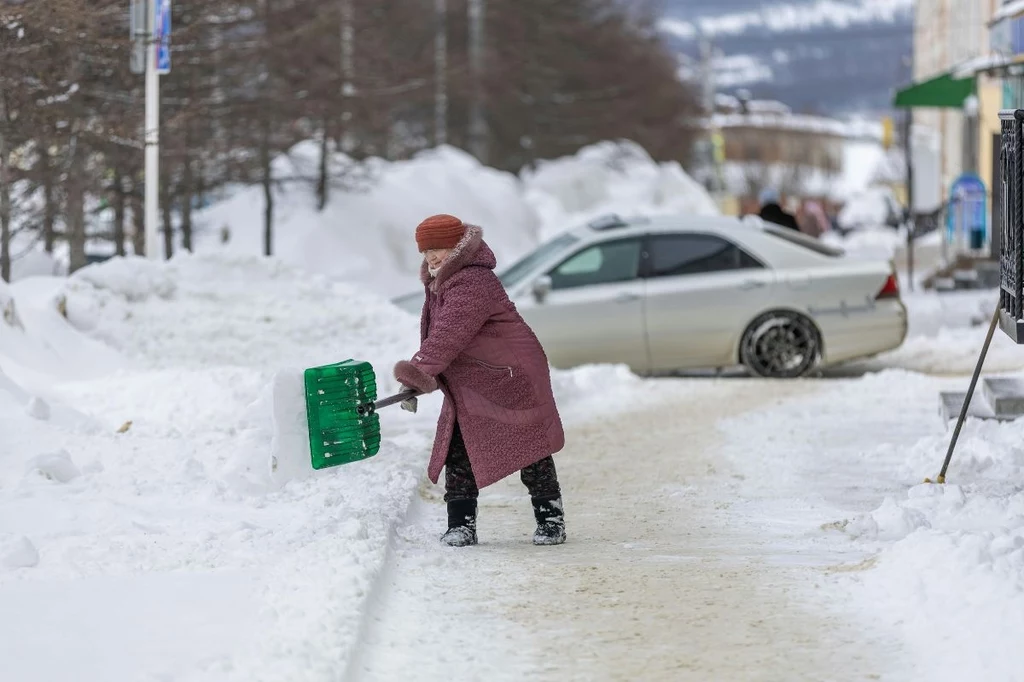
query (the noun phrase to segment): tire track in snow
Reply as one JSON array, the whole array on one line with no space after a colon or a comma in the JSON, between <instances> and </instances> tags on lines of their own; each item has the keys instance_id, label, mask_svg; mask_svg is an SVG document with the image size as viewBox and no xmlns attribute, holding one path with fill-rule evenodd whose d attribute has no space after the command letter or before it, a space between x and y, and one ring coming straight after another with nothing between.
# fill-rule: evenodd
<instances>
[{"instance_id":1,"label":"tire track in snow","mask_svg":"<svg viewBox=\"0 0 1024 682\"><path fill-rule=\"evenodd\" d=\"M826 387L822 382L674 381L672 395L656 408L569 428L568 448L557 459L566 502L569 543L557 548L538 548L531 545L532 521L528 497L515 476L487 490L481 500L479 547L453 551L436 545L445 517L439 487L423 486L408 526L401 530L385 588L372 611L360 655L350 668L350 680L441 679L536 680L875 680L886 665L877 643L813 600L814 584L826 570L782 555L789 550L747 528L731 525L727 510L736 479L715 452L721 440L716 421Z\"/></svg>"}]
</instances>

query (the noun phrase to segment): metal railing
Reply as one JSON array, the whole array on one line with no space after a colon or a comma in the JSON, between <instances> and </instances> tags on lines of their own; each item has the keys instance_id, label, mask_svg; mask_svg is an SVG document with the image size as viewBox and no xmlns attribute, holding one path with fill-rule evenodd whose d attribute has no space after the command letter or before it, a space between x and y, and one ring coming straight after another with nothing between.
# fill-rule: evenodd
<instances>
[{"instance_id":1,"label":"metal railing","mask_svg":"<svg viewBox=\"0 0 1024 682\"><path fill-rule=\"evenodd\" d=\"M1024 250L1024 186L1022 182L1024 171L1024 131L1021 126L1024 121L1024 109L1000 111L1001 133L1000 165L1002 188L1002 205L1000 213L1000 225L994 227L1000 230L1000 279L999 320L1001 329L1017 343L1024 343Z\"/></svg>"}]
</instances>

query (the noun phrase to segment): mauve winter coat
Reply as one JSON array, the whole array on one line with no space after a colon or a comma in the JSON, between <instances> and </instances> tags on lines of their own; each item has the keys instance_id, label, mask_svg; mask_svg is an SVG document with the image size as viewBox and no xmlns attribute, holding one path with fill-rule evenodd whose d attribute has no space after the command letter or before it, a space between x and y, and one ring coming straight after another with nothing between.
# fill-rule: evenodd
<instances>
[{"instance_id":1,"label":"mauve winter coat","mask_svg":"<svg viewBox=\"0 0 1024 682\"><path fill-rule=\"evenodd\" d=\"M445 395L428 470L429 479L436 484L445 462L456 419L461 429L477 485L482 488L561 450L564 445L563 429L552 392L548 360L536 336L517 311L494 272L496 257L483 241L481 228L467 225L467 232L432 279L424 263L420 275L427 291L421 317L421 347L410 361L396 364L395 378L405 385L426 391L439 387Z\"/></svg>"}]
</instances>

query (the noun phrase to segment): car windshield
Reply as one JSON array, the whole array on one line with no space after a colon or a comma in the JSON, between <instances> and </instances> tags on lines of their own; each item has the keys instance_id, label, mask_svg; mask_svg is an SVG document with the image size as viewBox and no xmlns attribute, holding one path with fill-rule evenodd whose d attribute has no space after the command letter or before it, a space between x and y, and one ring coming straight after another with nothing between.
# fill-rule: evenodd
<instances>
[{"instance_id":1,"label":"car windshield","mask_svg":"<svg viewBox=\"0 0 1024 682\"><path fill-rule=\"evenodd\" d=\"M766 233L795 245L800 246L824 256L836 258L844 255L844 251L827 245L814 238L795 231L791 229L767 225L763 228Z\"/></svg>"},{"instance_id":2,"label":"car windshield","mask_svg":"<svg viewBox=\"0 0 1024 682\"><path fill-rule=\"evenodd\" d=\"M555 255L567 249L579 241L579 238L569 233L565 233L541 245L504 271L499 277L503 285L507 289L515 286L536 269L539 265Z\"/></svg>"}]
</instances>

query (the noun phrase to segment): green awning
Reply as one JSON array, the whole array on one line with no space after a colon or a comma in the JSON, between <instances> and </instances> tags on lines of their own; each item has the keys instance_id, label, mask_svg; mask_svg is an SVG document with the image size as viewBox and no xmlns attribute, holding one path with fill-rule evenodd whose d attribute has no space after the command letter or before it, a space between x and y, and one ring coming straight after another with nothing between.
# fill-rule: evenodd
<instances>
[{"instance_id":1,"label":"green awning","mask_svg":"<svg viewBox=\"0 0 1024 682\"><path fill-rule=\"evenodd\" d=\"M964 101L973 93L975 83L973 78L955 79L949 72L924 82L914 84L897 92L894 101L894 107L907 108L919 107L924 108L962 108Z\"/></svg>"}]
</instances>

